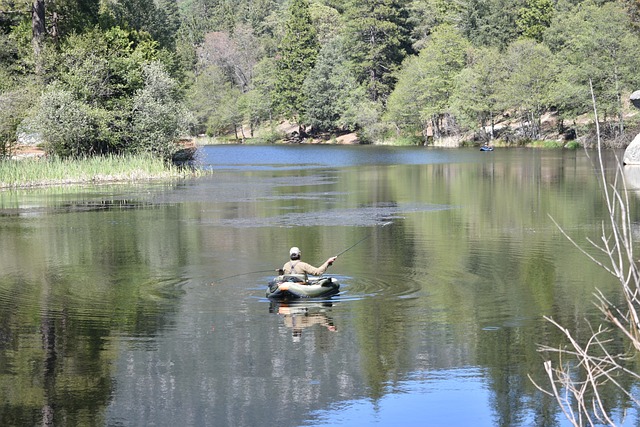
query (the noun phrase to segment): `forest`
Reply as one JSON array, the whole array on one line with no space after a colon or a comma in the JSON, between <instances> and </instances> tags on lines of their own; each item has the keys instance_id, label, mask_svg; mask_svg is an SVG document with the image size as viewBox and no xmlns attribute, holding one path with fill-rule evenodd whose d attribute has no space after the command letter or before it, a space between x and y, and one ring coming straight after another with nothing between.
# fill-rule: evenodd
<instances>
[{"instance_id":1,"label":"forest","mask_svg":"<svg viewBox=\"0 0 640 427\"><path fill-rule=\"evenodd\" d=\"M277 125L286 121L296 127L297 141L310 135L330 141L340 134L355 133L361 143L377 143L455 145L496 141L510 145L551 138L576 146L592 142L593 97L597 100L603 135L612 145L628 143L634 123L628 95L640 87L640 0L115 0L0 0L0 155L6 156L16 144L39 143L50 153L63 157L149 152L166 159L174 155L179 140L198 135L264 143L282 141L285 136Z\"/></svg>"}]
</instances>

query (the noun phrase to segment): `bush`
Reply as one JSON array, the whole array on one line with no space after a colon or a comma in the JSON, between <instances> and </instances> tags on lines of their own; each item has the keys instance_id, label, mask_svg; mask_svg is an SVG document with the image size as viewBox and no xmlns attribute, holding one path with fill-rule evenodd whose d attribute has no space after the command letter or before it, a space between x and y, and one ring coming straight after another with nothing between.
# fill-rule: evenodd
<instances>
[{"instance_id":1,"label":"bush","mask_svg":"<svg viewBox=\"0 0 640 427\"><path fill-rule=\"evenodd\" d=\"M10 155L16 143L16 138L18 126L23 120L32 104L33 92L30 87L22 87L15 90L0 94L0 123L0 157L5 157Z\"/></svg>"},{"instance_id":2,"label":"bush","mask_svg":"<svg viewBox=\"0 0 640 427\"><path fill-rule=\"evenodd\" d=\"M559 141L551 140L534 140L529 142L529 146L536 148L561 148L563 147L563 143Z\"/></svg>"},{"instance_id":3,"label":"bush","mask_svg":"<svg viewBox=\"0 0 640 427\"><path fill-rule=\"evenodd\" d=\"M566 149L570 149L574 150L580 148L581 146L579 142L575 140L574 140L567 142L564 147Z\"/></svg>"},{"instance_id":4,"label":"bush","mask_svg":"<svg viewBox=\"0 0 640 427\"><path fill-rule=\"evenodd\" d=\"M85 104L75 99L71 93L63 89L58 85L54 85L42 95L39 105L34 116L26 122L23 130L29 133L38 133L42 136L46 144L47 151L62 157L80 157L96 151L93 145L97 138L96 132L97 126L89 107Z\"/></svg>"},{"instance_id":5,"label":"bush","mask_svg":"<svg viewBox=\"0 0 640 427\"><path fill-rule=\"evenodd\" d=\"M133 100L133 109L131 119L131 137L132 145L129 151L136 152L152 152L168 161L178 149L176 143L180 137L188 129L189 121L189 115L185 108L175 100L177 88L176 82L170 77L159 63L152 63L144 66L145 83L144 88L137 92Z\"/></svg>"}]
</instances>

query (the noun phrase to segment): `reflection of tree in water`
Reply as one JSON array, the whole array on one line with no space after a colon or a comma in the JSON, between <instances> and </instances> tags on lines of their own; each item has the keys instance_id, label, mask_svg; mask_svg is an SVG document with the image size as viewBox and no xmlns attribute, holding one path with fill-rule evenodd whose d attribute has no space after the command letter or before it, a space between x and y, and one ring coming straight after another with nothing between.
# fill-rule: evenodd
<instances>
[{"instance_id":1,"label":"reflection of tree in water","mask_svg":"<svg viewBox=\"0 0 640 427\"><path fill-rule=\"evenodd\" d=\"M41 426L68 425L103 425L103 412L113 391L109 367L115 357L115 351L105 351L101 343L104 334L108 334L108 330L100 328L90 328L88 335L78 335L70 330L77 330L77 323L65 313L60 314L53 311L48 311L42 314L41 327L43 357L42 364L42 408L40 414L31 410L34 424L38 421L37 416L41 415ZM17 411L24 405L17 401L15 407ZM21 377L17 381L23 381L29 378ZM25 419L17 418L17 422ZM37 384L37 378L32 379ZM41 372L37 368L34 372Z\"/></svg>"},{"instance_id":2,"label":"reflection of tree in water","mask_svg":"<svg viewBox=\"0 0 640 427\"><path fill-rule=\"evenodd\" d=\"M112 370L119 351L111 337L120 333L135 335L154 336L172 321L176 301L183 292L173 284L149 285L128 285L99 303L82 294L77 282L68 276L44 273L40 283L13 278L9 280L0 276L0 367L0 393L3 397L3 404L0 408L0 418L4 425L104 425L104 411L114 393L113 374ZM114 284L111 289L119 288Z\"/></svg>"},{"instance_id":3,"label":"reflection of tree in water","mask_svg":"<svg viewBox=\"0 0 640 427\"><path fill-rule=\"evenodd\" d=\"M333 304L331 301L315 302L275 302L271 301L269 312L280 315L283 319L283 324L288 328L292 329L292 335L294 340L298 340L302 335L303 330L315 325L320 325L327 328L328 331L335 332L337 329L332 319L328 314Z\"/></svg>"}]
</instances>

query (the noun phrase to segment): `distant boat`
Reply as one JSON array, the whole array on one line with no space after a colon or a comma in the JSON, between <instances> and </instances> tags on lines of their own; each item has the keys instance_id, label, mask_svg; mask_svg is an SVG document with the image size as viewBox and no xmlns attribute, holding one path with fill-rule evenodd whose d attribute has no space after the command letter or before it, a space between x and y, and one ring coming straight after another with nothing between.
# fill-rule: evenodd
<instances>
[{"instance_id":1,"label":"distant boat","mask_svg":"<svg viewBox=\"0 0 640 427\"><path fill-rule=\"evenodd\" d=\"M484 145L480 147L480 151L492 151L495 149L492 146Z\"/></svg>"}]
</instances>

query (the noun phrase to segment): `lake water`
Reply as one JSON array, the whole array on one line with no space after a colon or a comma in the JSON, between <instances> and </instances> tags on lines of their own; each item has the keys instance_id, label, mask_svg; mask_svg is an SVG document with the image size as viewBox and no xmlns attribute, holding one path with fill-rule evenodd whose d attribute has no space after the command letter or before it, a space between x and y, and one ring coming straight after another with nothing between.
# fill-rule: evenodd
<instances>
[{"instance_id":1,"label":"lake water","mask_svg":"<svg viewBox=\"0 0 640 427\"><path fill-rule=\"evenodd\" d=\"M539 345L558 345L561 336L542 316L552 316L581 337L589 336L585 318L598 322L592 294L596 287L609 296L617 293L615 280L587 259L559 232L551 217L588 250L587 238L598 239L606 212L593 163L584 151L510 149L491 152L410 147L275 146L205 146L200 155L201 166L213 171L210 176L175 182L66 187L0 192L0 425L173 426L567 426L554 400L538 391L528 377L546 385ZM329 300L276 303L265 298L266 282L287 259L290 246L300 246L304 260L315 265L349 248L327 272L342 284L341 293ZM636 220L638 196L632 191L631 210ZM637 414L632 411L625 425L638 425ZM613 153L608 152L607 173L614 169ZM626 406L622 396L611 396L620 408Z\"/></svg>"}]
</instances>

